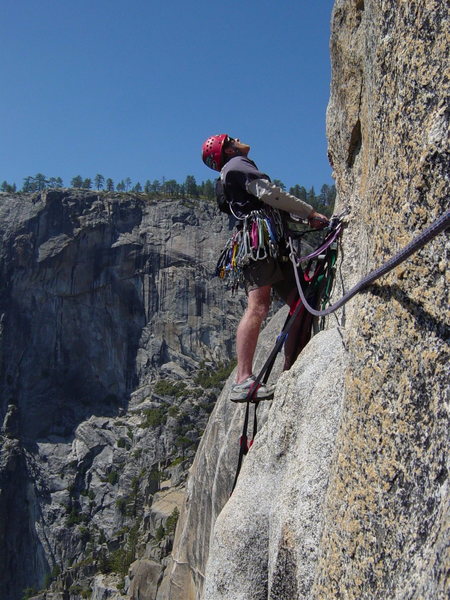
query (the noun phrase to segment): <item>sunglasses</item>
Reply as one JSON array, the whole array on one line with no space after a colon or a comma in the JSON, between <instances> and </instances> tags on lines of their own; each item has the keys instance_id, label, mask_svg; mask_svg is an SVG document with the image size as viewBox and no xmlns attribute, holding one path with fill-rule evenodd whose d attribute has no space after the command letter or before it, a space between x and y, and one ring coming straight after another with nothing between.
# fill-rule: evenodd
<instances>
[{"instance_id":1,"label":"sunglasses","mask_svg":"<svg viewBox=\"0 0 450 600\"><path fill-rule=\"evenodd\" d=\"M227 136L227 137L224 142L224 147L225 147L231 144L235 141L233 137Z\"/></svg>"}]
</instances>

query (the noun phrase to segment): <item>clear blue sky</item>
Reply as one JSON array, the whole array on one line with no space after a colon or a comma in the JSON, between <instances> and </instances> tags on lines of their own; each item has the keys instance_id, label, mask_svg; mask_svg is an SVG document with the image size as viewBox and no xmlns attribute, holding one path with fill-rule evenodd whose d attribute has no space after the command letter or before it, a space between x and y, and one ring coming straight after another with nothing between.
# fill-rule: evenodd
<instances>
[{"instance_id":1,"label":"clear blue sky","mask_svg":"<svg viewBox=\"0 0 450 600\"><path fill-rule=\"evenodd\" d=\"M25 176L40 172L50 177L62 177L66 186L75 175L93 178L99 173L117 182L128 177L135 183L164 178L183 182L187 175L194 175L198 183L216 176L200 161L201 142L211 134L225 132L252 145L251 156L270 177L280 179L289 187L297 183L320 190L322 183L333 183L326 153L325 122L330 83L329 32L333 0L228 0L223 2L200 0L39 0L1 0L0 75L3 83L0 95L0 179L21 187Z\"/></svg>"}]
</instances>

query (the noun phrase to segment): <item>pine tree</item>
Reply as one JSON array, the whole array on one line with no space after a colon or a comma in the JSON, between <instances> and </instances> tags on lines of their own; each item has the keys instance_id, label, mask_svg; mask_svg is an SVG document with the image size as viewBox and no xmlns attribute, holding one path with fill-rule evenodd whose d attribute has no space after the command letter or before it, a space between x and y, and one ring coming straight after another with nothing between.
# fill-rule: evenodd
<instances>
[{"instance_id":1,"label":"pine tree","mask_svg":"<svg viewBox=\"0 0 450 600\"><path fill-rule=\"evenodd\" d=\"M107 191L114 191L114 184L112 179L110 178L109 177L106 181L106 187Z\"/></svg>"},{"instance_id":2,"label":"pine tree","mask_svg":"<svg viewBox=\"0 0 450 600\"><path fill-rule=\"evenodd\" d=\"M103 189L105 180L104 176L100 174L96 174L95 179L94 177L94 182L97 190L99 190Z\"/></svg>"},{"instance_id":3,"label":"pine tree","mask_svg":"<svg viewBox=\"0 0 450 600\"><path fill-rule=\"evenodd\" d=\"M215 185L213 181L209 179L204 182L203 192L205 197L209 200L213 200L215 197Z\"/></svg>"},{"instance_id":4,"label":"pine tree","mask_svg":"<svg viewBox=\"0 0 450 600\"><path fill-rule=\"evenodd\" d=\"M176 197L180 195L180 185L175 181L177 180L170 179L172 180L167 180L165 183L165 187L164 191L167 195L172 197Z\"/></svg>"},{"instance_id":5,"label":"pine tree","mask_svg":"<svg viewBox=\"0 0 450 600\"><path fill-rule=\"evenodd\" d=\"M309 191L308 191L307 195L306 200L310 205L315 207L316 205L316 197L314 187L313 185Z\"/></svg>"},{"instance_id":6,"label":"pine tree","mask_svg":"<svg viewBox=\"0 0 450 600\"><path fill-rule=\"evenodd\" d=\"M71 187L76 188L82 188L83 184L83 180L81 176L79 175L78 175L71 179Z\"/></svg>"},{"instance_id":7,"label":"pine tree","mask_svg":"<svg viewBox=\"0 0 450 600\"><path fill-rule=\"evenodd\" d=\"M44 174L40 173L38 173L33 177L35 184L35 189L39 191L43 190L47 187L49 182Z\"/></svg>"},{"instance_id":8,"label":"pine tree","mask_svg":"<svg viewBox=\"0 0 450 600\"><path fill-rule=\"evenodd\" d=\"M51 177L49 180L48 185L50 188L61 189L63 186L63 181L61 177Z\"/></svg>"},{"instance_id":9,"label":"pine tree","mask_svg":"<svg viewBox=\"0 0 450 600\"><path fill-rule=\"evenodd\" d=\"M34 191L34 184L31 176L26 176L28 177L24 178L24 182L22 187L22 191L26 193Z\"/></svg>"},{"instance_id":10,"label":"pine tree","mask_svg":"<svg viewBox=\"0 0 450 600\"><path fill-rule=\"evenodd\" d=\"M15 183L11 185L6 181L3 181L0 187L0 190L3 192L12 193L16 192L16 185Z\"/></svg>"},{"instance_id":11,"label":"pine tree","mask_svg":"<svg viewBox=\"0 0 450 600\"><path fill-rule=\"evenodd\" d=\"M186 196L191 197L198 198L199 194L198 187L196 183L195 177L189 174L186 178L184 185L185 191L184 189L185 193Z\"/></svg>"},{"instance_id":12,"label":"pine tree","mask_svg":"<svg viewBox=\"0 0 450 600\"><path fill-rule=\"evenodd\" d=\"M321 201L324 206L330 206L334 205L335 198L336 196L336 192L335 185L330 186L326 184L325 184L321 187L321 191L320 195Z\"/></svg>"},{"instance_id":13,"label":"pine tree","mask_svg":"<svg viewBox=\"0 0 450 600\"><path fill-rule=\"evenodd\" d=\"M306 188L302 186L300 186L299 197L301 199L305 201L306 201L307 195Z\"/></svg>"}]
</instances>

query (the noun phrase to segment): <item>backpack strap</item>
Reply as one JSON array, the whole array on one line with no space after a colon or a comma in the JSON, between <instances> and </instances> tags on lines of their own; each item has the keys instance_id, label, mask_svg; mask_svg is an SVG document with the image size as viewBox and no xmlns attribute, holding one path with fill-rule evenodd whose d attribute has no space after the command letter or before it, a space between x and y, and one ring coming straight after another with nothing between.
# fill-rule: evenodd
<instances>
[{"instance_id":1,"label":"backpack strap","mask_svg":"<svg viewBox=\"0 0 450 600\"><path fill-rule=\"evenodd\" d=\"M224 182L223 182L221 177L216 179L215 186L215 193L217 205L220 211L230 215L232 213L229 201L226 194Z\"/></svg>"}]
</instances>

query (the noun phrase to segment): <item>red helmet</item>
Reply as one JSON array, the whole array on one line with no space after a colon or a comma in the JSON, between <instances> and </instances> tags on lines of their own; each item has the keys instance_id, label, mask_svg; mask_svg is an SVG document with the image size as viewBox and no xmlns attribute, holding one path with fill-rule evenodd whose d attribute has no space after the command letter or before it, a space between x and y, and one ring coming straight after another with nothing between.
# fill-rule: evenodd
<instances>
[{"instance_id":1,"label":"red helmet","mask_svg":"<svg viewBox=\"0 0 450 600\"><path fill-rule=\"evenodd\" d=\"M228 137L228 134L220 134L209 137L204 143L202 147L202 158L204 163L209 167L217 171L220 171L224 164L223 155L223 146Z\"/></svg>"}]
</instances>

